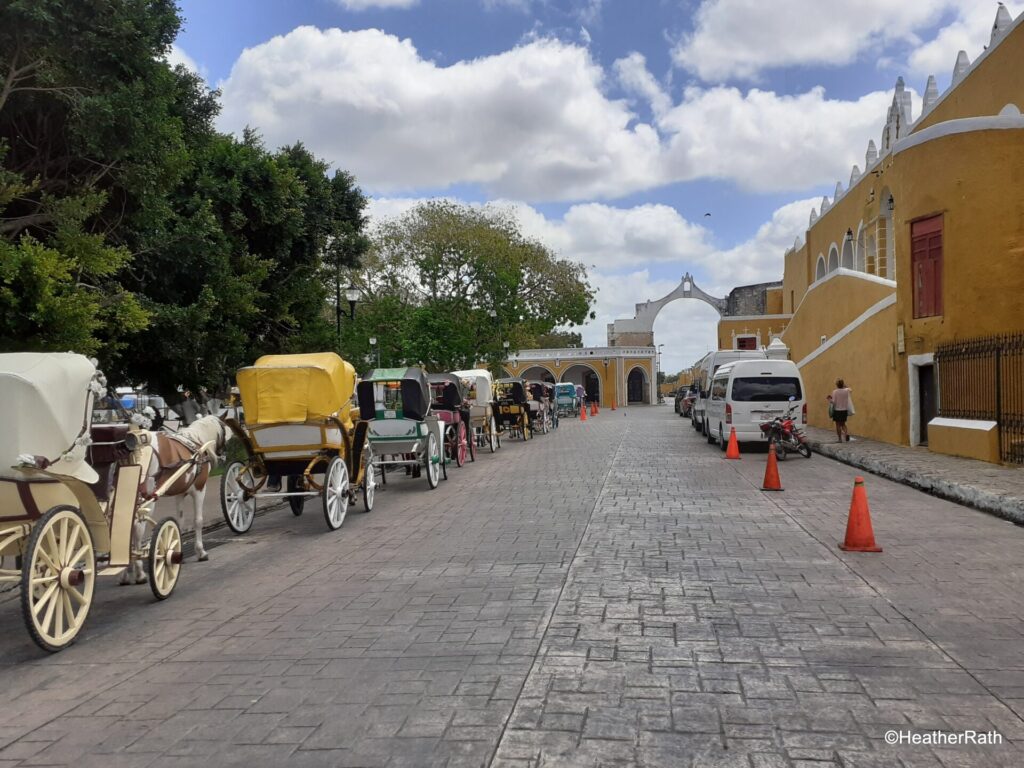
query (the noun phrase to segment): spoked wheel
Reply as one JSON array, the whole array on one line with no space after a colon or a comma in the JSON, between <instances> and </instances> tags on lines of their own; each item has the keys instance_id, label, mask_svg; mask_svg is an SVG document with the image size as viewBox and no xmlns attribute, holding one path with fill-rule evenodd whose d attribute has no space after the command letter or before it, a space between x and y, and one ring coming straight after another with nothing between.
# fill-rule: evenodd
<instances>
[{"instance_id":1,"label":"spoked wheel","mask_svg":"<svg viewBox=\"0 0 1024 768\"><path fill-rule=\"evenodd\" d=\"M455 460L458 467L462 467L466 462L468 449L465 426L462 422L459 422L456 429Z\"/></svg>"},{"instance_id":2,"label":"spoked wheel","mask_svg":"<svg viewBox=\"0 0 1024 768\"><path fill-rule=\"evenodd\" d=\"M492 415L489 424L488 445L490 453L494 453L500 445L500 440L497 429L496 420Z\"/></svg>"},{"instance_id":3,"label":"spoked wheel","mask_svg":"<svg viewBox=\"0 0 1024 768\"><path fill-rule=\"evenodd\" d=\"M294 516L301 516L306 499L304 496L288 496L288 502ZM289 493L301 492L305 490L304 484L299 476L289 476L287 482L287 489Z\"/></svg>"},{"instance_id":4,"label":"spoked wheel","mask_svg":"<svg viewBox=\"0 0 1024 768\"><path fill-rule=\"evenodd\" d=\"M436 488L440 480L440 464L442 459L439 452L435 435L432 432L428 437L424 460L428 484L431 490Z\"/></svg>"},{"instance_id":5,"label":"spoked wheel","mask_svg":"<svg viewBox=\"0 0 1024 768\"><path fill-rule=\"evenodd\" d=\"M73 641L82 627L90 609L95 583L95 557L90 531L78 510L70 506L58 506L49 510L33 527L26 547L21 578L21 601L23 616L32 640L44 650L52 652L61 650Z\"/></svg>"},{"instance_id":6,"label":"spoked wheel","mask_svg":"<svg viewBox=\"0 0 1024 768\"><path fill-rule=\"evenodd\" d=\"M375 497L376 479L376 469L372 461L365 465L364 473L363 488L362 487L364 511L368 513L372 511Z\"/></svg>"},{"instance_id":7,"label":"spoked wheel","mask_svg":"<svg viewBox=\"0 0 1024 768\"><path fill-rule=\"evenodd\" d=\"M325 519L329 528L334 531L341 527L347 514L349 501L349 476L347 467L343 459L338 456L333 456L330 461L325 472L322 496Z\"/></svg>"},{"instance_id":8,"label":"spoked wheel","mask_svg":"<svg viewBox=\"0 0 1024 768\"><path fill-rule=\"evenodd\" d=\"M238 460L228 465L222 478L220 493L222 512L229 528L236 534L243 534L251 528L255 515L256 501L254 497L247 499L238 479L246 465Z\"/></svg>"},{"instance_id":9,"label":"spoked wheel","mask_svg":"<svg viewBox=\"0 0 1024 768\"><path fill-rule=\"evenodd\" d=\"M169 517L161 521L152 534L147 562L150 588L157 600L164 600L172 594L178 581L183 555L182 537L179 525L173 518Z\"/></svg>"},{"instance_id":10,"label":"spoked wheel","mask_svg":"<svg viewBox=\"0 0 1024 768\"><path fill-rule=\"evenodd\" d=\"M476 447L475 430L470 426L466 442L470 462L475 462Z\"/></svg>"}]
</instances>

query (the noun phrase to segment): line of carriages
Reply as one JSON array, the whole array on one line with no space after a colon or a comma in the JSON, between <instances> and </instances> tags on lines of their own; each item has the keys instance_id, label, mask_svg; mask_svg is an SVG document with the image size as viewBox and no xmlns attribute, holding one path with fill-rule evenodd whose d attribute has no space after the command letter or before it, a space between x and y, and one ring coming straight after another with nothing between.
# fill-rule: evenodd
<instances>
[{"instance_id":1,"label":"line of carriages","mask_svg":"<svg viewBox=\"0 0 1024 768\"><path fill-rule=\"evenodd\" d=\"M238 535L251 529L259 499L285 499L294 515L302 515L307 500L320 497L327 528L338 530L360 494L365 512L373 510L377 488L398 474L426 479L431 490L448 477L448 467L476 460L478 451L497 452L503 438L528 440L557 428L560 417L579 415L583 395L575 387L512 378L495 380L484 368L430 375L417 368L377 368L358 381L354 367L333 353L265 356L236 374L242 409L237 418L206 417L203 424L176 433L147 431L141 424L92 425L93 403L104 394L107 383L93 361L77 354L0 354L0 416L6 428L0 440L0 582L19 585L23 617L31 638L43 649L58 652L77 638L91 606L97 576L121 574L126 584L129 569L137 565L158 600L169 598L178 582L185 548L176 517L155 518L157 500L204 487L212 466L232 437L240 441L246 458L228 463L221 484L221 508L229 528ZM201 507L202 494L192 500Z\"/></svg>"}]
</instances>

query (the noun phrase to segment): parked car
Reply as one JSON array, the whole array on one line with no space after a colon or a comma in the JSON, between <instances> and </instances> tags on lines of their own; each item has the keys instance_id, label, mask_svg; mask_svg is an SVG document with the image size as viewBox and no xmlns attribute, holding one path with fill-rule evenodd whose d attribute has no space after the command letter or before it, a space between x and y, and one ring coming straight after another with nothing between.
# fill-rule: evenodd
<instances>
[{"instance_id":1,"label":"parked car","mask_svg":"<svg viewBox=\"0 0 1024 768\"><path fill-rule=\"evenodd\" d=\"M794 362L789 360L740 360L722 365L715 374L711 382L705 417L709 426L707 436L708 443L717 443L725 451L731 429L735 428L738 442L767 442L768 436L759 426L764 422L786 413L792 404L795 426L806 424L807 412L804 387L799 370Z\"/></svg>"},{"instance_id":2,"label":"parked car","mask_svg":"<svg viewBox=\"0 0 1024 768\"><path fill-rule=\"evenodd\" d=\"M694 428L710 439L713 435L706 412L710 385L717 371L722 365L739 360L767 360L767 353L762 350L719 350L709 353L698 363L698 394L691 410L691 418Z\"/></svg>"}]
</instances>

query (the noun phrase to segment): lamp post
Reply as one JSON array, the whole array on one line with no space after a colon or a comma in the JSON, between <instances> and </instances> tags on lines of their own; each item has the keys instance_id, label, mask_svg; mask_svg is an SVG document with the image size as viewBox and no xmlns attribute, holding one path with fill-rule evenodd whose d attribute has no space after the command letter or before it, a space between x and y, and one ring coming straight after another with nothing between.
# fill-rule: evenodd
<instances>
[{"instance_id":1,"label":"lamp post","mask_svg":"<svg viewBox=\"0 0 1024 768\"><path fill-rule=\"evenodd\" d=\"M379 347L377 347L377 337L370 337L368 340L371 347L371 351L376 350L377 368L380 368L380 352Z\"/></svg>"},{"instance_id":2,"label":"lamp post","mask_svg":"<svg viewBox=\"0 0 1024 768\"><path fill-rule=\"evenodd\" d=\"M603 399L603 395L608 381L608 366L610 361L608 357L604 357L602 361L604 368L604 377L599 395L599 400Z\"/></svg>"},{"instance_id":3,"label":"lamp post","mask_svg":"<svg viewBox=\"0 0 1024 768\"><path fill-rule=\"evenodd\" d=\"M657 345L656 362L656 374L655 378L656 390L656 402L659 403L663 402L660 386L660 365L661 349L664 345L664 343Z\"/></svg>"}]
</instances>

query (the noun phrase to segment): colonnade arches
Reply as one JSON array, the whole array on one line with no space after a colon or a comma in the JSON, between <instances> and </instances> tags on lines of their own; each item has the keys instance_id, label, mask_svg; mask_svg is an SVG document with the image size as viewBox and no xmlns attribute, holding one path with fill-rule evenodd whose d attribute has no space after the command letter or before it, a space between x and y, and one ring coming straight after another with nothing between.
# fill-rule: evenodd
<instances>
[{"instance_id":1,"label":"colonnade arches","mask_svg":"<svg viewBox=\"0 0 1024 768\"><path fill-rule=\"evenodd\" d=\"M601 378L596 369L589 364L579 363L567 368L561 375L560 381L584 386L588 400L601 402Z\"/></svg>"},{"instance_id":2,"label":"colonnade arches","mask_svg":"<svg viewBox=\"0 0 1024 768\"><path fill-rule=\"evenodd\" d=\"M545 366L537 364L525 369L519 376L528 381L544 381L552 384L556 382L555 374Z\"/></svg>"},{"instance_id":3,"label":"colonnade arches","mask_svg":"<svg viewBox=\"0 0 1024 768\"><path fill-rule=\"evenodd\" d=\"M636 364L630 370L627 376L626 384L627 388L627 403L650 403L650 390L649 377L645 368Z\"/></svg>"}]
</instances>

